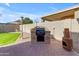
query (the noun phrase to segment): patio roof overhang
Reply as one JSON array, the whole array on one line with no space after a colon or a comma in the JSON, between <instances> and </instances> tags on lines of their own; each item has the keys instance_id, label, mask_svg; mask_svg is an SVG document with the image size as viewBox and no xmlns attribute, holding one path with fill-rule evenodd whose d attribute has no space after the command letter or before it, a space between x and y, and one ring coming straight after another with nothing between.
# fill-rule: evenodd
<instances>
[{"instance_id":1,"label":"patio roof overhang","mask_svg":"<svg viewBox=\"0 0 79 59\"><path fill-rule=\"evenodd\" d=\"M79 10L79 5L76 6L62 10L57 12L53 14L42 17L43 20L52 21L57 21L66 19L70 18L74 18L75 12L75 11Z\"/></svg>"}]
</instances>

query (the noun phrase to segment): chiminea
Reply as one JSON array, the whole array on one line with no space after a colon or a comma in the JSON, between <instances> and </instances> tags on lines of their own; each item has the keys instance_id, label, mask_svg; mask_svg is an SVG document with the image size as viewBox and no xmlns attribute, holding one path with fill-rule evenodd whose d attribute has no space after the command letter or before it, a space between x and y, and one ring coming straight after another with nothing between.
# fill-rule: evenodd
<instances>
[{"instance_id":1,"label":"chiminea","mask_svg":"<svg viewBox=\"0 0 79 59\"><path fill-rule=\"evenodd\" d=\"M64 31L64 37L62 38L62 42L63 48L65 48L67 50L71 51L73 46L72 44L72 40L70 36L70 33L69 28L65 28Z\"/></svg>"}]
</instances>

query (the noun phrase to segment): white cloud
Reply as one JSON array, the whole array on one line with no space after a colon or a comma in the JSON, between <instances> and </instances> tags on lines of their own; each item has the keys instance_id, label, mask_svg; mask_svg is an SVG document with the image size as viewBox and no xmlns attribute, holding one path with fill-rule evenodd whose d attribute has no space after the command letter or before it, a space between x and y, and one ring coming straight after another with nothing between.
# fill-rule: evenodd
<instances>
[{"instance_id":1,"label":"white cloud","mask_svg":"<svg viewBox=\"0 0 79 59\"><path fill-rule=\"evenodd\" d=\"M39 15L36 15L27 13L15 12L12 11L8 9L1 7L0 8L0 14L3 16L0 16L0 22L5 22L3 23L8 22L9 22L17 20L22 16L28 17L34 20L33 21L37 20L35 19L39 19Z\"/></svg>"},{"instance_id":2,"label":"white cloud","mask_svg":"<svg viewBox=\"0 0 79 59\"><path fill-rule=\"evenodd\" d=\"M5 3L5 6L6 4L9 8L10 4L9 3Z\"/></svg>"}]
</instances>

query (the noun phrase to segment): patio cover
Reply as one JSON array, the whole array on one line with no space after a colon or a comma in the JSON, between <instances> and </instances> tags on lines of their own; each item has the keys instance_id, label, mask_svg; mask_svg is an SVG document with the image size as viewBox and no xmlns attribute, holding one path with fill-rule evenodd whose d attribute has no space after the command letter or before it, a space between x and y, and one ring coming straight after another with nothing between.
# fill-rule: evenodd
<instances>
[{"instance_id":1,"label":"patio cover","mask_svg":"<svg viewBox=\"0 0 79 59\"><path fill-rule=\"evenodd\" d=\"M75 6L62 10L59 11L50 15L49 15L42 17L43 20L52 21L57 21L66 19L71 18L71 19L74 18L75 12L75 11L79 10L79 5L75 5Z\"/></svg>"}]
</instances>

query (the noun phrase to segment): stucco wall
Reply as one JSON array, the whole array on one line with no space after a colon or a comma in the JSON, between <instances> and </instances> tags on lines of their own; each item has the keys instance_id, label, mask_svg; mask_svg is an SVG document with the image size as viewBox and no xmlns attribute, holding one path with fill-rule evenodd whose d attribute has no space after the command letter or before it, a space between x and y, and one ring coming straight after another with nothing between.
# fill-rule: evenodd
<instances>
[{"instance_id":1,"label":"stucco wall","mask_svg":"<svg viewBox=\"0 0 79 59\"><path fill-rule=\"evenodd\" d=\"M65 28L69 28L71 30L69 31L75 32L79 32L79 26L78 28L79 25L76 19L64 19L66 20L58 21L50 22L46 22L38 23L37 26L42 26L49 29L51 31L51 35L52 33L58 40L62 40L63 34L64 27ZM34 26L35 28L36 24L26 24L28 25L23 25L23 32L27 32L30 33L30 31ZM22 26L20 24L20 30L22 30ZM55 29L54 30L54 28L55 28Z\"/></svg>"},{"instance_id":2,"label":"stucco wall","mask_svg":"<svg viewBox=\"0 0 79 59\"><path fill-rule=\"evenodd\" d=\"M79 15L79 11L76 11L75 14L75 19L78 21L74 21L73 26L74 24L73 29L74 29L78 30L77 32L73 32L72 34L73 42L73 49L77 52L79 53ZM76 26L76 24L77 24L77 25Z\"/></svg>"},{"instance_id":3,"label":"stucco wall","mask_svg":"<svg viewBox=\"0 0 79 59\"><path fill-rule=\"evenodd\" d=\"M79 18L79 10L75 12L75 18Z\"/></svg>"}]
</instances>

